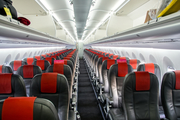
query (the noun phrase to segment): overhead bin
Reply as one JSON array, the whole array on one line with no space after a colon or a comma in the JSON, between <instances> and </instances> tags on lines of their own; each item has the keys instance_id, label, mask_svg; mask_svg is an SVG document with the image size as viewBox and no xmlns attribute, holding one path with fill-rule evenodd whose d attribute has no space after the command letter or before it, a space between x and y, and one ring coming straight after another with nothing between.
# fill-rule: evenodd
<instances>
[{"instance_id":1,"label":"overhead bin","mask_svg":"<svg viewBox=\"0 0 180 120\"><path fill-rule=\"evenodd\" d=\"M179 34L180 28L180 12L176 12L176 13L169 15L165 17L161 17L154 20L152 20L145 24L129 29L121 32L115 35L101 39L96 41L90 42L87 41L83 42L87 45L88 44L110 43L108 42L117 42L137 40L144 40L151 37L163 37L168 35Z\"/></svg>"},{"instance_id":2,"label":"overhead bin","mask_svg":"<svg viewBox=\"0 0 180 120\"><path fill-rule=\"evenodd\" d=\"M45 33L41 32L38 31L24 25L17 21L10 18L4 17L5 16L0 16L0 35L1 37L14 38L18 40L16 41L21 40L29 42L37 42L35 43L40 42L50 43L63 44L73 44L71 41L71 43L67 41L64 41L60 39L53 37Z\"/></svg>"}]
</instances>

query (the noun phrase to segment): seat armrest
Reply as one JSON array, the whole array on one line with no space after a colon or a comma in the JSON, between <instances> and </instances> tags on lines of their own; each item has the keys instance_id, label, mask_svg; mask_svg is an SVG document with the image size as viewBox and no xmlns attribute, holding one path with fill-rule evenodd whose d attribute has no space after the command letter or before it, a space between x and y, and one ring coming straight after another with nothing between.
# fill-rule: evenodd
<instances>
[{"instance_id":1,"label":"seat armrest","mask_svg":"<svg viewBox=\"0 0 180 120\"><path fill-rule=\"evenodd\" d=\"M76 112L72 110L69 110L69 115L68 120L76 120Z\"/></svg>"},{"instance_id":2,"label":"seat armrest","mask_svg":"<svg viewBox=\"0 0 180 120\"><path fill-rule=\"evenodd\" d=\"M111 107L113 103L113 99L111 97L107 97L106 100L106 113L109 113L110 107Z\"/></svg>"}]
</instances>

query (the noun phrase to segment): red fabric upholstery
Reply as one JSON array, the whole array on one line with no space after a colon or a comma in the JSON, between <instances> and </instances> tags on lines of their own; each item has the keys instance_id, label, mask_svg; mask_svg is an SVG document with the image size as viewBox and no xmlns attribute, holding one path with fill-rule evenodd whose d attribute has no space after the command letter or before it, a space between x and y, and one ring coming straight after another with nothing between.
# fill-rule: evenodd
<instances>
[{"instance_id":1,"label":"red fabric upholstery","mask_svg":"<svg viewBox=\"0 0 180 120\"><path fill-rule=\"evenodd\" d=\"M45 69L45 65L44 60L37 60L36 63L37 67L38 65L43 71Z\"/></svg>"},{"instance_id":2,"label":"red fabric upholstery","mask_svg":"<svg viewBox=\"0 0 180 120\"><path fill-rule=\"evenodd\" d=\"M155 68L153 63L148 63L146 64L145 65L145 71L146 71L150 72L154 74L155 72Z\"/></svg>"},{"instance_id":3,"label":"red fabric upholstery","mask_svg":"<svg viewBox=\"0 0 180 120\"><path fill-rule=\"evenodd\" d=\"M129 60L129 62L130 66L131 65L133 69L136 69L137 67L137 59L133 59Z\"/></svg>"},{"instance_id":4,"label":"red fabric upholstery","mask_svg":"<svg viewBox=\"0 0 180 120\"><path fill-rule=\"evenodd\" d=\"M67 59L64 59L64 64L67 65Z\"/></svg>"},{"instance_id":5,"label":"red fabric upholstery","mask_svg":"<svg viewBox=\"0 0 180 120\"><path fill-rule=\"evenodd\" d=\"M14 61L14 68L13 66L14 71L18 71L16 70L22 65L22 61Z\"/></svg>"},{"instance_id":6,"label":"red fabric upholstery","mask_svg":"<svg viewBox=\"0 0 180 120\"><path fill-rule=\"evenodd\" d=\"M34 77L33 66L34 65L24 65L23 68L23 77L26 78L33 78Z\"/></svg>"},{"instance_id":7,"label":"red fabric upholstery","mask_svg":"<svg viewBox=\"0 0 180 120\"><path fill-rule=\"evenodd\" d=\"M135 72L136 78L136 91L141 91L150 90L150 76L148 72L146 71L142 71L144 72Z\"/></svg>"},{"instance_id":8,"label":"red fabric upholstery","mask_svg":"<svg viewBox=\"0 0 180 120\"><path fill-rule=\"evenodd\" d=\"M127 60L125 59L117 59L117 63L121 63L125 62L126 64Z\"/></svg>"},{"instance_id":9,"label":"red fabric upholstery","mask_svg":"<svg viewBox=\"0 0 180 120\"><path fill-rule=\"evenodd\" d=\"M53 72L58 72L56 73L64 74L64 64L54 64L53 68Z\"/></svg>"},{"instance_id":10,"label":"red fabric upholstery","mask_svg":"<svg viewBox=\"0 0 180 120\"><path fill-rule=\"evenodd\" d=\"M27 58L27 63L28 65L32 65L32 64L34 60L34 58Z\"/></svg>"},{"instance_id":11,"label":"red fabric upholstery","mask_svg":"<svg viewBox=\"0 0 180 120\"><path fill-rule=\"evenodd\" d=\"M41 77L41 92L44 93L56 93L57 87L57 77L58 73L43 73Z\"/></svg>"},{"instance_id":12,"label":"red fabric upholstery","mask_svg":"<svg viewBox=\"0 0 180 120\"><path fill-rule=\"evenodd\" d=\"M176 90L180 90L180 70L176 70L178 71L174 71L176 78L176 83L175 88Z\"/></svg>"},{"instance_id":13,"label":"red fabric upholstery","mask_svg":"<svg viewBox=\"0 0 180 120\"><path fill-rule=\"evenodd\" d=\"M109 70L111 66L111 65L115 64L115 60L110 59L108 60L107 61L107 69Z\"/></svg>"},{"instance_id":14,"label":"red fabric upholstery","mask_svg":"<svg viewBox=\"0 0 180 120\"><path fill-rule=\"evenodd\" d=\"M12 92L11 85L11 78L12 74L0 74L0 93L2 94L6 93L4 94L10 94Z\"/></svg>"},{"instance_id":15,"label":"red fabric upholstery","mask_svg":"<svg viewBox=\"0 0 180 120\"><path fill-rule=\"evenodd\" d=\"M121 77L125 77L126 75L127 73L128 75L128 67L127 63L123 62L122 63L118 63L118 76Z\"/></svg>"},{"instance_id":16,"label":"red fabric upholstery","mask_svg":"<svg viewBox=\"0 0 180 120\"><path fill-rule=\"evenodd\" d=\"M116 55L113 55L113 59L117 60L116 59L120 56Z\"/></svg>"},{"instance_id":17,"label":"red fabric upholstery","mask_svg":"<svg viewBox=\"0 0 180 120\"><path fill-rule=\"evenodd\" d=\"M0 73L2 73L2 69L3 65L0 65Z\"/></svg>"},{"instance_id":18,"label":"red fabric upholstery","mask_svg":"<svg viewBox=\"0 0 180 120\"><path fill-rule=\"evenodd\" d=\"M126 59L126 57L120 57L120 59Z\"/></svg>"},{"instance_id":19,"label":"red fabric upholstery","mask_svg":"<svg viewBox=\"0 0 180 120\"><path fill-rule=\"evenodd\" d=\"M70 60L71 57L66 57L62 58L65 59Z\"/></svg>"},{"instance_id":20,"label":"red fabric upholstery","mask_svg":"<svg viewBox=\"0 0 180 120\"><path fill-rule=\"evenodd\" d=\"M40 56L35 56L36 59L39 60L41 59Z\"/></svg>"},{"instance_id":21,"label":"red fabric upholstery","mask_svg":"<svg viewBox=\"0 0 180 120\"><path fill-rule=\"evenodd\" d=\"M50 62L50 66L52 63L52 58L51 57L48 57L44 59Z\"/></svg>"},{"instance_id":22,"label":"red fabric upholstery","mask_svg":"<svg viewBox=\"0 0 180 120\"><path fill-rule=\"evenodd\" d=\"M3 104L2 111L2 120L33 120L33 114L34 102L36 98L37 97L10 97L6 99Z\"/></svg>"},{"instance_id":23,"label":"red fabric upholstery","mask_svg":"<svg viewBox=\"0 0 180 120\"><path fill-rule=\"evenodd\" d=\"M104 60L108 60L110 58L108 57L102 57L102 63Z\"/></svg>"},{"instance_id":24,"label":"red fabric upholstery","mask_svg":"<svg viewBox=\"0 0 180 120\"><path fill-rule=\"evenodd\" d=\"M54 60L54 64L64 64L64 60Z\"/></svg>"}]
</instances>

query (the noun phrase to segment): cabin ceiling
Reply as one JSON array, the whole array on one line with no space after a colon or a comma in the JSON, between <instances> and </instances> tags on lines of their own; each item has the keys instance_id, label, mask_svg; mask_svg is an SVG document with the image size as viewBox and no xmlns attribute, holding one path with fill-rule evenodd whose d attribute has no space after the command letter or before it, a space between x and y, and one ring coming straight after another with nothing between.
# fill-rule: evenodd
<instances>
[{"instance_id":1,"label":"cabin ceiling","mask_svg":"<svg viewBox=\"0 0 180 120\"><path fill-rule=\"evenodd\" d=\"M107 25L107 23L109 19L112 14L121 15L126 15L130 13L145 3L150 0L138 0L13 0L13 4L19 13L23 15L43 15L50 14L53 16L54 20L58 26L56 29L64 29L68 35L69 34L74 40L84 40L88 38L91 34L95 32L96 29L105 29Z\"/></svg>"}]
</instances>

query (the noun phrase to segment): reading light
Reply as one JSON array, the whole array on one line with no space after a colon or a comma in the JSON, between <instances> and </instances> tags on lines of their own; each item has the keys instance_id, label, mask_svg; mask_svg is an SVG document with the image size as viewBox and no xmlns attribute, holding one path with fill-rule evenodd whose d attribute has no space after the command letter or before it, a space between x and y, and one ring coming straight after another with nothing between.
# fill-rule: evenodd
<instances>
[{"instance_id":1,"label":"reading light","mask_svg":"<svg viewBox=\"0 0 180 120\"><path fill-rule=\"evenodd\" d=\"M97 29L104 23L108 20L110 19L108 18L110 18L112 14L117 13L121 8L127 4L130 0L118 0L120 1L116 4L115 5L112 9L112 12L108 13L102 20L92 31L92 33L91 31L89 35L88 33L88 36L84 39L86 42L87 39L87 37L88 39L90 35L95 32L96 28ZM83 35L82 39L84 37ZM84 36L84 33L83 34Z\"/></svg>"}]
</instances>

